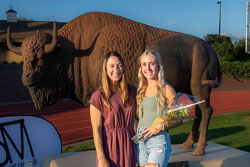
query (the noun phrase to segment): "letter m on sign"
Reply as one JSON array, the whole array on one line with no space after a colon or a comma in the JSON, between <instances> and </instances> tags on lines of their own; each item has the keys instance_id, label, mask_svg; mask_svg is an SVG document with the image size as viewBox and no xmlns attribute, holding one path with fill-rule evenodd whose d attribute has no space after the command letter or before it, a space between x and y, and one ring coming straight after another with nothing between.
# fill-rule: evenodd
<instances>
[{"instance_id":1,"label":"letter m on sign","mask_svg":"<svg viewBox=\"0 0 250 167\"><path fill-rule=\"evenodd\" d=\"M24 151L27 151L25 150L24 149L24 135L26 139L28 144L29 150L32 156L33 157L34 157L34 153L32 147L28 133L25 126L23 118L19 120L11 121L10 122L0 123L0 135L2 138L2 142L0 139L0 147L2 146L5 151L5 156L1 155L0 156L5 157L7 158L3 161L1 162L0 160L0 166L4 166L5 165L9 162L12 163L12 155L9 148L10 148L11 144L17 154L22 161L24 158ZM6 128L12 126L16 126L11 128L14 128L20 127L20 140L19 142L21 143L20 147L22 148L18 148L16 141L11 137L8 131L8 128ZM16 135L18 135L17 133ZM1 161L1 157L0 159Z\"/></svg>"}]
</instances>

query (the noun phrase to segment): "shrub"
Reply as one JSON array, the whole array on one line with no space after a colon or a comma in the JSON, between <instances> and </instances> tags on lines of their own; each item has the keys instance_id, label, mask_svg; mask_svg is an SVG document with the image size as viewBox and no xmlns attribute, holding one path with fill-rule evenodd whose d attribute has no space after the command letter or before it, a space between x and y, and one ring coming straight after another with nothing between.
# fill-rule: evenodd
<instances>
[{"instance_id":1,"label":"shrub","mask_svg":"<svg viewBox=\"0 0 250 167\"><path fill-rule=\"evenodd\" d=\"M216 34L208 34L203 38L205 38L205 42L206 40L212 47L218 56L221 60L231 60L232 58L232 54L234 47L232 43L231 38L225 35L220 35L220 36Z\"/></svg>"},{"instance_id":2,"label":"shrub","mask_svg":"<svg viewBox=\"0 0 250 167\"><path fill-rule=\"evenodd\" d=\"M222 72L226 74L226 75L230 75L237 78L250 78L250 62L244 62L236 61L232 62L228 61L220 61L221 68Z\"/></svg>"},{"instance_id":3,"label":"shrub","mask_svg":"<svg viewBox=\"0 0 250 167\"><path fill-rule=\"evenodd\" d=\"M240 40L234 43L233 59L232 61L250 61L250 54L246 53L245 52L245 40Z\"/></svg>"}]
</instances>

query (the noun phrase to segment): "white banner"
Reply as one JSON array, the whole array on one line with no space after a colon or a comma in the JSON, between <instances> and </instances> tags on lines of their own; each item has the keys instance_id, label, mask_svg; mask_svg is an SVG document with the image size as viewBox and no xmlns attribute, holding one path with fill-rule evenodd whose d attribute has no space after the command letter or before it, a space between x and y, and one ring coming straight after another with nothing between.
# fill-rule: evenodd
<instances>
[{"instance_id":1,"label":"white banner","mask_svg":"<svg viewBox=\"0 0 250 167\"><path fill-rule=\"evenodd\" d=\"M0 166L7 167L24 167L25 162L32 161L34 167L39 167L45 157L49 154L55 154L60 153L62 148L60 136L55 128L51 123L44 119L36 116L10 116L8 117L0 117Z\"/></svg>"}]
</instances>

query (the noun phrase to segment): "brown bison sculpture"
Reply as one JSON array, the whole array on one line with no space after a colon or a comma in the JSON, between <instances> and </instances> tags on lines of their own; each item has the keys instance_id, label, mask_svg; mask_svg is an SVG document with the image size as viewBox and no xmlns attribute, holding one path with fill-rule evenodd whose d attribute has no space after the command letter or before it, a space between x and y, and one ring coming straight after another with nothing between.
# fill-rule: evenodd
<instances>
[{"instance_id":1,"label":"brown bison sculpture","mask_svg":"<svg viewBox=\"0 0 250 167\"><path fill-rule=\"evenodd\" d=\"M212 88L218 87L221 83L222 79L220 65L217 56L214 51L208 43L196 37L188 35L176 35L153 42L146 47L148 49L153 49L160 53L162 58L165 69L164 69L166 81L172 85L177 92L183 92L194 95L194 96L204 98L207 102L199 104L199 107L196 107L195 114L194 122L190 133L187 139L182 146L183 149L188 149L192 148L197 139L198 131L201 122L200 135L199 140L196 148L193 153L193 155L203 155L205 152L205 147L207 144L206 139L209 122L212 115L213 110L210 103L210 95Z\"/></svg>"},{"instance_id":2,"label":"brown bison sculpture","mask_svg":"<svg viewBox=\"0 0 250 167\"><path fill-rule=\"evenodd\" d=\"M182 147L187 148L191 148L195 142L201 118L202 118L201 135L195 151L195 155L199 155L204 154L204 147L206 144L206 134L209 121L212 111L209 101L209 95L212 87L217 86L216 77L221 78L218 61L216 55L208 44L202 40L176 32L159 29L118 16L106 13L98 12L91 12L78 17L66 24L57 31L54 24L53 36L43 33L37 33L31 36L25 38L20 48L15 46L11 43L9 28L7 34L7 44L10 50L23 56L23 70L22 81L29 91L35 106L37 110L45 109L60 100L68 98L75 100L83 104L87 104L88 100L92 93L100 85L102 61L105 54L110 51L117 51L123 56L129 81L135 84L137 84L138 58L145 49L148 44L158 41L147 47L152 47L161 53L165 66L165 73L168 82L175 87L176 91L189 93L206 98L206 104L200 105L202 114L197 109L195 123L189 137ZM173 35L173 42L173 43L167 39Z\"/></svg>"}]
</instances>

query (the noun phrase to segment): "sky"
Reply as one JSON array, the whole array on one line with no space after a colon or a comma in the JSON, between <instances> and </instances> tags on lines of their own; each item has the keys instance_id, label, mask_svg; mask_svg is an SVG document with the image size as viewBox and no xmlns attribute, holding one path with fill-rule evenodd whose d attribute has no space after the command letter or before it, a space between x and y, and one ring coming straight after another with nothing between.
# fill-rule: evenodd
<instances>
[{"instance_id":1,"label":"sky","mask_svg":"<svg viewBox=\"0 0 250 167\"><path fill-rule=\"evenodd\" d=\"M202 38L208 34L219 34L219 4L217 4L218 0L0 0L0 20L6 20L6 16L5 12L9 9L12 3L13 8L17 13L17 17L23 17L37 21L47 21L68 22L78 16L88 12L98 11L112 13L132 20L163 29L176 31L193 35ZM247 0L221 0L221 34L230 36L233 40L244 39L246 31L246 4Z\"/></svg>"}]
</instances>

